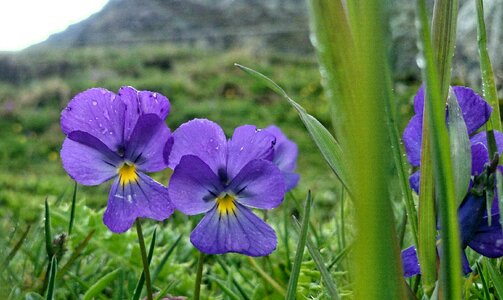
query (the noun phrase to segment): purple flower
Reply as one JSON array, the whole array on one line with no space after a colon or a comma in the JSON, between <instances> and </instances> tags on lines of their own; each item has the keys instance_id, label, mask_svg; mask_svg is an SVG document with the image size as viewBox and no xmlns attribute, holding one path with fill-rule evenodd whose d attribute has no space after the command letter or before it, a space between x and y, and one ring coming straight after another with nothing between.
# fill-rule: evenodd
<instances>
[{"instance_id":1,"label":"purple flower","mask_svg":"<svg viewBox=\"0 0 503 300\"><path fill-rule=\"evenodd\" d=\"M464 250L468 246L484 256L491 257L498 257L503 256L503 234L499 221L499 209L494 204L491 210L492 220L491 227L488 223L485 195L478 195L472 189L467 195L458 209L458 220L460 225L462 248ZM490 118L491 107L478 95L470 88L455 86L453 89L459 103L469 135L474 133ZM422 135L422 123L424 100L424 91L421 87L414 99L414 106L415 114L405 129L403 138L409 162L414 166L419 166ZM489 158L487 140L485 131L470 137L472 162L472 176L477 177L489 176L494 170L488 171ZM405 276L408 277L419 274L420 270L415 247L413 246L402 251L402 258ZM415 191L419 193L419 171L416 171L409 179L411 186ZM503 134L499 132L494 132L498 151L501 155L503 148ZM463 268L465 273L472 272L463 250ZM477 185L473 180L469 186Z\"/></svg>"},{"instance_id":2,"label":"purple flower","mask_svg":"<svg viewBox=\"0 0 503 300\"><path fill-rule=\"evenodd\" d=\"M254 126L246 125L236 128L231 139L227 140L223 131L216 123L203 119L195 119L180 126L173 134L174 142L169 159L169 166L174 169L169 186L169 194L176 208L186 215L206 214L191 234L190 238L193 245L201 251L210 254L221 254L229 252L236 252L251 256L265 256L275 250L277 242L274 230L252 212L250 208L271 209L276 207L282 202L285 192L285 181L282 173L272 161L274 152L275 137L266 131L257 130Z\"/></svg>"},{"instance_id":3,"label":"purple flower","mask_svg":"<svg viewBox=\"0 0 503 300\"><path fill-rule=\"evenodd\" d=\"M169 217L174 209L169 197L168 189L143 173L160 171L168 167L163 158L163 152L171 142L171 132L164 122L170 110L169 100L161 94L144 91L137 91L131 87L122 87L117 94L101 88L90 89L75 96L61 113L61 129L66 136L61 151L61 155L64 169L77 182L84 185L97 185L109 180L114 179L103 220L111 231L118 233L128 230L138 217L150 218L161 221Z\"/></svg>"},{"instance_id":4,"label":"purple flower","mask_svg":"<svg viewBox=\"0 0 503 300\"><path fill-rule=\"evenodd\" d=\"M286 187L287 192L297 186L300 177L297 173L293 173L296 167L298 153L298 149L297 145L286 137L283 133L276 125L271 125L263 130L275 136L276 140L274 147L274 152L273 163L275 163L283 174L285 179Z\"/></svg>"}]
</instances>

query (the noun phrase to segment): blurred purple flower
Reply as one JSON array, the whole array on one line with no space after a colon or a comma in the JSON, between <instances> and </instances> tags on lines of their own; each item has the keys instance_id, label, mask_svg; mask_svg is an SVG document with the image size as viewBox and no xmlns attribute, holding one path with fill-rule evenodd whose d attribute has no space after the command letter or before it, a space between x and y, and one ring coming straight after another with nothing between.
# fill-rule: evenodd
<instances>
[{"instance_id":1,"label":"blurred purple flower","mask_svg":"<svg viewBox=\"0 0 503 300\"><path fill-rule=\"evenodd\" d=\"M491 210L492 224L488 225L485 191L478 195L470 190L458 209L458 218L461 233L463 268L465 274L471 271L464 249L468 246L484 256L491 257L498 257L503 256L503 234L499 220L499 212L496 201ZM489 104L471 89L464 87L454 86L453 89L461 109L469 136L486 123L490 116L492 110ZM403 138L409 162L416 168L420 163L422 132L422 123L424 100L424 91L421 87L414 99L414 106L415 114L405 129ZM486 132L481 132L470 137L472 162L472 174L475 178L482 174L482 177L494 179L488 175L493 175L494 170L488 171L489 158ZM407 278L421 273L415 247L413 246L402 251L404 274ZM420 172L416 171L409 179L412 188L418 193ZM503 133L494 131L498 151L501 155L503 148ZM470 186L474 185L473 180Z\"/></svg>"},{"instance_id":2,"label":"blurred purple flower","mask_svg":"<svg viewBox=\"0 0 503 300\"><path fill-rule=\"evenodd\" d=\"M250 208L269 209L277 207L283 200L285 192L285 181L282 173L272 161L274 153L275 137L264 130L257 130L254 126L246 125L236 128L231 139L227 140L223 131L216 123L203 119L195 119L180 126L173 134L174 142L169 160L169 166L174 169L169 186L169 194L176 208L186 215L206 214L191 234L190 239L194 246L204 253L213 254L221 254L229 252L236 252L251 256L265 256L275 250L277 242L274 230L252 212Z\"/></svg>"},{"instance_id":3,"label":"blurred purple flower","mask_svg":"<svg viewBox=\"0 0 503 300\"><path fill-rule=\"evenodd\" d=\"M137 218L144 217L161 221L169 217L174 209L169 197L168 189L143 173L160 171L168 167L163 158L163 150L169 149L171 133L164 121L169 113L170 107L168 99L161 94L144 91L138 91L131 87L122 87L117 95L103 88L93 88L76 95L61 113L61 129L66 136L61 151L61 156L64 169L77 182L84 185L97 185L114 178L103 220L109 229L117 234L129 229Z\"/></svg>"},{"instance_id":4,"label":"blurred purple flower","mask_svg":"<svg viewBox=\"0 0 503 300\"><path fill-rule=\"evenodd\" d=\"M286 187L287 192L297 186L300 177L297 173L293 173L296 168L298 152L298 148L296 144L287 138L283 133L276 125L271 125L263 130L275 136L276 140L274 147L274 154L273 161L278 167L282 173L285 179Z\"/></svg>"}]
</instances>

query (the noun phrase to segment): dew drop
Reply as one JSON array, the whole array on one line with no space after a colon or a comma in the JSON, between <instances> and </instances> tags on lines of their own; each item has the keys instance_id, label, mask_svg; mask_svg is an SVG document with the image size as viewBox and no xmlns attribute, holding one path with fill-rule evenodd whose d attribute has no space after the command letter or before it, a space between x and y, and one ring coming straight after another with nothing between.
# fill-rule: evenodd
<instances>
[{"instance_id":1,"label":"dew drop","mask_svg":"<svg viewBox=\"0 0 503 300\"><path fill-rule=\"evenodd\" d=\"M244 147L244 146L240 148L240 151L243 151Z\"/></svg>"},{"instance_id":2,"label":"dew drop","mask_svg":"<svg viewBox=\"0 0 503 300\"><path fill-rule=\"evenodd\" d=\"M97 101L92 101L92 105L95 106L97 105Z\"/></svg>"}]
</instances>

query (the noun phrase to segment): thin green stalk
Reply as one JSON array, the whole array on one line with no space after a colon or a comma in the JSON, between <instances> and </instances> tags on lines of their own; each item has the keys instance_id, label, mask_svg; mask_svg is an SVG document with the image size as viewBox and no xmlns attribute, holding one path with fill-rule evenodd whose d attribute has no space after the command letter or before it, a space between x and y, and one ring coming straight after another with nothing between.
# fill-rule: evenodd
<instances>
[{"instance_id":1,"label":"thin green stalk","mask_svg":"<svg viewBox=\"0 0 503 300\"><path fill-rule=\"evenodd\" d=\"M304 215L302 221L302 225L299 234L299 239L296 250L294 262L288 285L286 298L284 299L291 300L295 300L296 296L297 285L299 277L306 241L308 233L309 224L309 220L312 202L311 192L309 190L308 193L304 209Z\"/></svg>"},{"instance_id":2,"label":"thin green stalk","mask_svg":"<svg viewBox=\"0 0 503 300\"><path fill-rule=\"evenodd\" d=\"M204 262L205 254L201 252L200 251L198 261L196 274L196 278L194 292L194 298L195 300L199 300L200 298L200 294L202 279L202 275Z\"/></svg>"},{"instance_id":3,"label":"thin green stalk","mask_svg":"<svg viewBox=\"0 0 503 300\"><path fill-rule=\"evenodd\" d=\"M447 95L450 76L451 57L453 44L452 30L456 27L452 24L456 19L452 16L457 14L457 8L452 7L458 1L448 1L449 3L438 2L436 6L435 19L435 45L437 50L434 55L432 41L430 34L426 4L424 0L417 0L418 21L418 28L422 55L424 60L424 65L422 69L423 80L426 87L425 110L429 115L430 119L427 125L430 132L435 133L430 135L432 159L441 224L442 249L441 270L441 292L445 299L462 299L461 276L461 262L459 228L457 217L457 207L448 133L445 123L445 100ZM447 40L441 40L443 36Z\"/></svg>"},{"instance_id":4,"label":"thin green stalk","mask_svg":"<svg viewBox=\"0 0 503 300\"><path fill-rule=\"evenodd\" d=\"M389 71L385 72L388 89L384 89L390 94L385 98L389 101L385 101L386 121L393 157L397 172L398 179L408 218L409 218L414 244L418 246L418 221L417 214L407 176L406 175L406 167L407 163L400 144L400 137L395 123L394 114L392 109L394 96L391 92L392 82Z\"/></svg>"},{"instance_id":5,"label":"thin green stalk","mask_svg":"<svg viewBox=\"0 0 503 300\"><path fill-rule=\"evenodd\" d=\"M266 282L270 284L275 290L283 296L286 296L286 293L284 289L266 272L261 268L258 265L253 258L249 257L247 257L249 262L252 266Z\"/></svg>"},{"instance_id":6,"label":"thin green stalk","mask_svg":"<svg viewBox=\"0 0 503 300\"><path fill-rule=\"evenodd\" d=\"M418 259L421 267L421 279L423 291L426 295L431 296L434 290L437 279L437 257L436 240L437 232L436 225L435 202L433 183L433 168L431 158L430 135L429 127L423 125L421 152L420 172L419 217L419 232L417 248ZM422 118L428 118L429 114L426 110ZM428 124L430 120L423 120L423 124Z\"/></svg>"},{"instance_id":7,"label":"thin green stalk","mask_svg":"<svg viewBox=\"0 0 503 300\"><path fill-rule=\"evenodd\" d=\"M140 219L136 219L136 227L138 238L143 265L143 269L145 276L145 281L147 292L147 299L149 300L153 300L153 296L151 282L149 267L148 259L145 244L144 238L142 230L141 223Z\"/></svg>"}]
</instances>

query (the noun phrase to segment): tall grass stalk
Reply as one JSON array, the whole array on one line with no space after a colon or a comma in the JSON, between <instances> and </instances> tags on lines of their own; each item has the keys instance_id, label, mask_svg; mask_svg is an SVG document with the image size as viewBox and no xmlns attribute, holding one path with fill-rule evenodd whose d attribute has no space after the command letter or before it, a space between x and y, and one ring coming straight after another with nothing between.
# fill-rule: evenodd
<instances>
[{"instance_id":1,"label":"tall grass stalk","mask_svg":"<svg viewBox=\"0 0 503 300\"><path fill-rule=\"evenodd\" d=\"M417 5L420 54L422 58L422 74L426 89L425 98L425 119L428 124L423 124L423 129L427 127L430 133L429 137L431 145L431 150L436 192L441 222L442 253L441 264L441 295L446 299L461 299L461 262L459 228L457 218L457 206L448 133L445 123L445 106L449 85L455 34L457 11L457 1L439 1L435 3L433 26L433 39L430 33L426 4L424 0L418 0Z\"/></svg>"},{"instance_id":2,"label":"tall grass stalk","mask_svg":"<svg viewBox=\"0 0 503 300\"><path fill-rule=\"evenodd\" d=\"M338 1L323 1L310 0L311 20L320 66L328 96L336 114L332 119L342 119L344 124L335 124L340 142L349 158L351 167L351 186L355 186L354 193L355 212L358 235L355 247L355 299L405 299L405 292L399 257L399 251L388 189L389 177L385 171L389 160L385 108L389 95L386 73L389 69L387 64L385 10L388 2L376 1L369 1L357 8L361 11L351 16L358 19L351 24L360 24L350 30L342 3Z\"/></svg>"}]
</instances>

